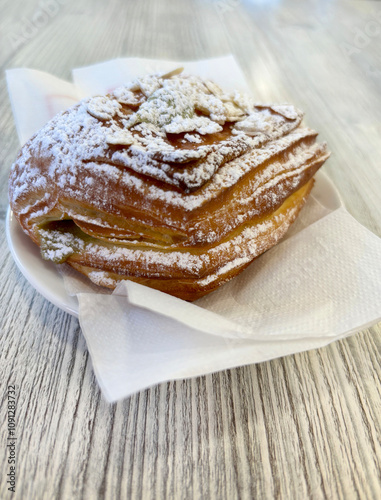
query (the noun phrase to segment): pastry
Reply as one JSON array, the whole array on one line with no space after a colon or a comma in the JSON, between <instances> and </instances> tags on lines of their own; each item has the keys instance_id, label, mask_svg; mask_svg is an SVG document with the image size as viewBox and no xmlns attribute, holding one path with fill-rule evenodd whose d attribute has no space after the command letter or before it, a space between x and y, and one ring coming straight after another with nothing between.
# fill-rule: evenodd
<instances>
[{"instance_id":1,"label":"pastry","mask_svg":"<svg viewBox=\"0 0 381 500\"><path fill-rule=\"evenodd\" d=\"M66 262L98 285L114 288L120 280L129 279L187 300L194 300L212 291L238 274L257 257L278 242L298 215L312 188L314 175L328 157L326 144L316 143L317 132L301 125L303 114L292 105L258 104L238 92L226 93L215 83L192 76L185 76L177 70L169 74L145 76L106 95L88 98L55 117L24 145L11 169L9 185L9 195L11 207L22 228L40 248L43 258L58 263Z\"/></svg>"}]
</instances>

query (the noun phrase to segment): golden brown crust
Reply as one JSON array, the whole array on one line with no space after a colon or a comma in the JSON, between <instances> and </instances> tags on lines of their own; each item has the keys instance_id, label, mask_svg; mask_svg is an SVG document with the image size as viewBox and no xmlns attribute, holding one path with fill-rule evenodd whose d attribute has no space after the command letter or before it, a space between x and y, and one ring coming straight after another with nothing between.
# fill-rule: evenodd
<instances>
[{"instance_id":1,"label":"golden brown crust","mask_svg":"<svg viewBox=\"0 0 381 500\"><path fill-rule=\"evenodd\" d=\"M223 242L216 248L196 253L194 250L193 256L197 258L203 263L203 267L195 269L193 275L187 274L182 270L176 269L176 262L171 269L167 268L161 274L157 273L157 277L149 277L154 275L152 270L148 272L142 261L138 259L131 261L122 259L118 262L98 261L100 268L94 267L94 262L91 256L88 257L83 253L69 257L67 261L73 268L88 276L91 280L104 287L114 288L120 279L127 279L165 292L186 300L195 300L215 290L241 272L258 256L276 244L296 218L304 204L313 186L313 178L308 183L291 196L275 213L258 223L249 224L237 231L235 235L231 235L229 241L240 239L239 250L232 245L225 246ZM255 226L262 226L261 231L257 231ZM237 261L237 265L229 265L235 261Z\"/></svg>"},{"instance_id":2,"label":"golden brown crust","mask_svg":"<svg viewBox=\"0 0 381 500\"><path fill-rule=\"evenodd\" d=\"M315 144L317 133L300 125L302 114L292 106L254 105L240 97L229 97L210 82L176 76L164 81L157 77L148 77L110 95L86 100L54 118L24 146L11 170L9 188L11 206L22 227L41 248L43 257L58 262L65 261L98 284L114 288L120 279L130 279L188 300L193 300L213 290L236 275L255 258L279 241L296 217L311 190L313 176L329 155L324 144ZM177 108L171 108L173 101L182 110L179 116Z\"/></svg>"}]
</instances>

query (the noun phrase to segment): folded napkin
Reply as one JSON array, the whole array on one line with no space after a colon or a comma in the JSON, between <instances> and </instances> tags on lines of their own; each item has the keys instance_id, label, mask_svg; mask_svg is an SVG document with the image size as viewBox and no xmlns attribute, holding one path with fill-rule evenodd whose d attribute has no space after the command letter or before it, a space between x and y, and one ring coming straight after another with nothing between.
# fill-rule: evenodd
<instances>
[{"instance_id":1,"label":"folded napkin","mask_svg":"<svg viewBox=\"0 0 381 500\"><path fill-rule=\"evenodd\" d=\"M79 303L79 320L85 336L98 382L106 399L111 402L163 381L193 377L233 367L262 361L323 346L373 324L381 320L381 240L353 219L343 207L331 202L325 191L321 176L307 204L283 241L256 260L241 274L215 292L192 304L132 282L120 283L113 294L90 284L67 266L59 266L69 294L77 295ZM74 85L41 72L24 69L7 71L8 86L20 141L24 142L52 116L81 97L109 91L147 72L167 71L181 65L189 72L213 79L226 88L248 90L242 73L232 56L187 63L138 59L120 59L73 71Z\"/></svg>"}]
</instances>

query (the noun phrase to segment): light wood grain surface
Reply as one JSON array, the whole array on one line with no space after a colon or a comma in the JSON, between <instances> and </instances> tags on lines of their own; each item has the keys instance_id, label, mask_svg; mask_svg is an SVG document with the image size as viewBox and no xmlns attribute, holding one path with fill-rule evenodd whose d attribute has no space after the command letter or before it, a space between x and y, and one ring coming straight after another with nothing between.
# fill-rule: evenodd
<instances>
[{"instance_id":1,"label":"light wood grain surface","mask_svg":"<svg viewBox=\"0 0 381 500\"><path fill-rule=\"evenodd\" d=\"M111 406L105 403L96 384L86 346L77 321L46 301L21 276L10 256L4 234L8 171L19 147L2 70L0 86L1 111L0 116L1 277L0 424L0 498L31 499L238 499L380 499L381 491L381 324L327 348L185 381L165 383ZM259 101L291 101L306 111L308 123L328 142L333 155L324 169L339 189L350 214L380 237L381 231L381 1L328 1L232 0L210 1L170 0L161 1L41 0L0 2L0 62L2 69L25 66L40 69L69 80L71 68L121 56L144 56L154 58L195 59L234 53ZM7 492L7 421L6 392L9 385L17 386L16 453L16 493Z\"/></svg>"}]
</instances>

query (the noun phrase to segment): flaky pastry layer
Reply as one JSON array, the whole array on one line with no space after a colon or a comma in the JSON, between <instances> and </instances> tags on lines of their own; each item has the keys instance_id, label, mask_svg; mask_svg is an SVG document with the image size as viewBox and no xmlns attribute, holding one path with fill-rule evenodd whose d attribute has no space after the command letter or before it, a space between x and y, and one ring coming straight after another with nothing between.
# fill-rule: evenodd
<instances>
[{"instance_id":1,"label":"flaky pastry layer","mask_svg":"<svg viewBox=\"0 0 381 500\"><path fill-rule=\"evenodd\" d=\"M120 279L130 279L188 300L193 300L213 290L239 273L255 258L278 242L295 219L312 188L314 174L329 156L326 145L316 143L317 132L301 125L302 113L290 105L258 105L238 94L226 94L212 82L172 74L145 77L108 95L87 99L53 119L24 146L11 170L9 188L11 208L24 230L41 247L42 257L57 263L66 262L99 285L114 288Z\"/></svg>"}]
</instances>

